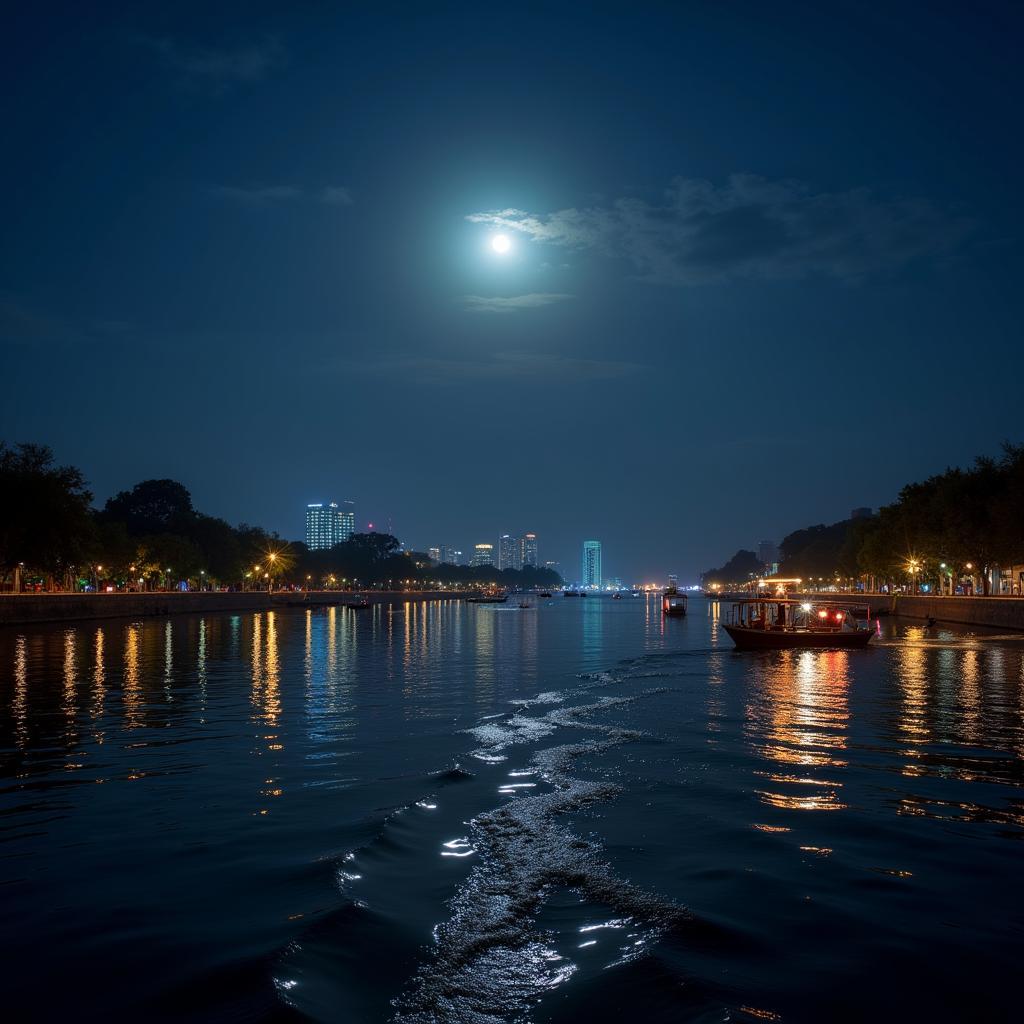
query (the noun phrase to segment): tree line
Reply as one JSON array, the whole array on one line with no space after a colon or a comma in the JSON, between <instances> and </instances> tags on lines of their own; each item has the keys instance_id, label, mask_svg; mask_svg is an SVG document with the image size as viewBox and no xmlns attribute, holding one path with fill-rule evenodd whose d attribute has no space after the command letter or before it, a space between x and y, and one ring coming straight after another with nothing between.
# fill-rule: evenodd
<instances>
[{"instance_id":1,"label":"tree line","mask_svg":"<svg viewBox=\"0 0 1024 1024\"><path fill-rule=\"evenodd\" d=\"M870 589L928 583L951 593L960 579L979 580L983 594L990 594L992 570L1024 564L1024 445L1006 444L997 458L980 456L966 469L950 468L925 480L904 486L893 504L882 507L874 517L806 527L789 534L780 544L780 575L829 581L860 580ZM702 573L704 586L737 584L765 573L753 552L741 550L725 566Z\"/></svg>"},{"instance_id":2,"label":"tree line","mask_svg":"<svg viewBox=\"0 0 1024 1024\"><path fill-rule=\"evenodd\" d=\"M0 443L0 590L15 585L69 590L101 585L125 589L222 586L249 588L272 586L358 587L495 584L510 587L553 587L561 584L560 576L550 569L498 570L494 567L436 566L424 552L402 552L399 540L387 534L358 534L328 550L311 551L301 542L288 543L276 534L245 523L236 526L195 509L188 489L179 482L166 479L143 481L107 500L102 508L93 508L93 496L80 469L59 465L46 445Z\"/></svg>"}]
</instances>

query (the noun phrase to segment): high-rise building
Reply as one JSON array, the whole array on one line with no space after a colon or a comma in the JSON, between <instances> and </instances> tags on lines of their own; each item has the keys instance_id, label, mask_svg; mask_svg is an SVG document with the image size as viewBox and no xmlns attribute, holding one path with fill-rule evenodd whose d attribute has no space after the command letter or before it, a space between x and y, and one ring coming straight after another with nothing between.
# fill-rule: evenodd
<instances>
[{"instance_id":1,"label":"high-rise building","mask_svg":"<svg viewBox=\"0 0 1024 1024\"><path fill-rule=\"evenodd\" d=\"M347 501L340 506L337 502L308 504L306 510L306 545L311 550L328 549L349 539L354 531L354 517L353 502Z\"/></svg>"},{"instance_id":2,"label":"high-rise building","mask_svg":"<svg viewBox=\"0 0 1024 1024\"><path fill-rule=\"evenodd\" d=\"M520 543L518 539L507 534L499 536L497 566L498 570L511 569L522 569L522 563Z\"/></svg>"},{"instance_id":3,"label":"high-rise building","mask_svg":"<svg viewBox=\"0 0 1024 1024\"><path fill-rule=\"evenodd\" d=\"M592 540L586 540L583 545L581 582L584 587L601 589L602 581L602 547L600 541Z\"/></svg>"},{"instance_id":4,"label":"high-rise building","mask_svg":"<svg viewBox=\"0 0 1024 1024\"><path fill-rule=\"evenodd\" d=\"M441 547L428 547L428 555L432 562L437 563L441 562Z\"/></svg>"},{"instance_id":5,"label":"high-rise building","mask_svg":"<svg viewBox=\"0 0 1024 1024\"><path fill-rule=\"evenodd\" d=\"M774 542L767 540L762 540L758 547L758 560L763 565L768 566L778 561L778 555L777 548Z\"/></svg>"},{"instance_id":6,"label":"high-rise building","mask_svg":"<svg viewBox=\"0 0 1024 1024\"><path fill-rule=\"evenodd\" d=\"M527 533L520 540L521 567L538 567L539 563L538 556L538 547L536 534L531 533Z\"/></svg>"},{"instance_id":7,"label":"high-rise building","mask_svg":"<svg viewBox=\"0 0 1024 1024\"><path fill-rule=\"evenodd\" d=\"M440 553L440 561L444 564L463 565L463 552L450 545L442 545Z\"/></svg>"},{"instance_id":8,"label":"high-rise building","mask_svg":"<svg viewBox=\"0 0 1024 1024\"><path fill-rule=\"evenodd\" d=\"M474 567L489 566L494 566L494 545L487 543L480 543L475 545L473 555L471 559L470 565Z\"/></svg>"}]
</instances>

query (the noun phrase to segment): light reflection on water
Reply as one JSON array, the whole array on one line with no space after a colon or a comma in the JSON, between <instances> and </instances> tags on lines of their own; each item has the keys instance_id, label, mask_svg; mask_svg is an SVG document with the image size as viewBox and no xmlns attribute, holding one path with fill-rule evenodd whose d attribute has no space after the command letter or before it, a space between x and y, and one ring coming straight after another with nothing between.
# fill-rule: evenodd
<instances>
[{"instance_id":1,"label":"light reflection on water","mask_svg":"<svg viewBox=\"0 0 1024 1024\"><path fill-rule=\"evenodd\" d=\"M762 941L816 966L823 992L848 983L839 962L857 966L879 994L899 978L869 957L867 935L887 937L920 977L962 985L987 969L988 1008L1011 1001L993 978L1012 943L1000 895L1014 892L1016 840L1024 836L1024 639L886 623L873 650L735 653L719 625L720 606L695 600L685 620L664 620L657 599L589 599L518 607L407 601L357 612L332 608L0 631L2 890L23 944L11 975L39 988L44 968L93 985L117 961L122 982L104 986L108 1018L140 1013L158 990L172 993L186 1015L216 998L230 1016L254 1001L271 1016L280 992L311 1018L385 1020L455 891L480 859L463 837L476 815L560 792L529 760L549 748L609 734L615 743L570 772L609 787L577 832L606 847L617 875L737 932L735 948L720 935L705 945L691 932L654 942L647 958L694 993L693 1019L781 1012L784 1020L818 1019L828 1000L770 955L745 959ZM535 974L571 996L542 1019L573 1020L607 967L603 944L579 933L616 919L602 905L568 903L552 910L551 938L536 947ZM264 994L268 966L295 945L320 951ZM492 760L469 757L476 743L467 728L510 741ZM642 1011L649 1021L688 1019L672 1000ZM335 868L355 850L360 864L337 889ZM972 936L962 965L949 954L955 933ZM831 935L833 958L818 961L821 934ZM658 988L636 982L631 1004ZM224 960L249 965L241 975L225 971ZM943 1019L942 1003L928 1003L930 1019ZM368 917L352 925L353 899Z\"/></svg>"}]
</instances>

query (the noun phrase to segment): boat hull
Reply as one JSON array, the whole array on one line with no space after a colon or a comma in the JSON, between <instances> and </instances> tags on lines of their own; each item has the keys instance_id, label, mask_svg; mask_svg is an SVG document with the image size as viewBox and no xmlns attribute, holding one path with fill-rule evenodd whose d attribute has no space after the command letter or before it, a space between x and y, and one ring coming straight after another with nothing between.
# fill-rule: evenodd
<instances>
[{"instance_id":1,"label":"boat hull","mask_svg":"<svg viewBox=\"0 0 1024 1024\"><path fill-rule=\"evenodd\" d=\"M789 649L857 649L866 647L875 633L871 630L853 630L846 632L791 631L764 629L752 629L723 624L723 628L733 640L738 649L770 649L774 650Z\"/></svg>"}]
</instances>

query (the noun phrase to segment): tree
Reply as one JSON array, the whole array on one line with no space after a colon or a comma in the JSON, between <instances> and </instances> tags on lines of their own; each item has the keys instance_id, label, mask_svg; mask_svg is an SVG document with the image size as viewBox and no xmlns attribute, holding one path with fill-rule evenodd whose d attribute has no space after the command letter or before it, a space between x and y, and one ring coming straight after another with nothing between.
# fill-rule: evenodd
<instances>
[{"instance_id":1,"label":"tree","mask_svg":"<svg viewBox=\"0 0 1024 1024\"><path fill-rule=\"evenodd\" d=\"M760 575L765 568L754 552L741 548L725 565L718 569L707 570L701 577L705 586L715 583L722 584L744 582L753 576Z\"/></svg>"},{"instance_id":2,"label":"tree","mask_svg":"<svg viewBox=\"0 0 1024 1024\"><path fill-rule=\"evenodd\" d=\"M90 511L92 496L80 471L72 466L56 466L52 450L45 446L25 443L10 447L0 441L0 581L6 582L14 570L21 564L49 575L63 574L87 560L94 534Z\"/></svg>"},{"instance_id":3,"label":"tree","mask_svg":"<svg viewBox=\"0 0 1024 1024\"><path fill-rule=\"evenodd\" d=\"M135 536L171 532L188 524L194 515L190 492L181 484L169 479L141 481L129 491L123 491L107 501L103 513L104 518L123 522L131 535Z\"/></svg>"}]
</instances>

